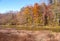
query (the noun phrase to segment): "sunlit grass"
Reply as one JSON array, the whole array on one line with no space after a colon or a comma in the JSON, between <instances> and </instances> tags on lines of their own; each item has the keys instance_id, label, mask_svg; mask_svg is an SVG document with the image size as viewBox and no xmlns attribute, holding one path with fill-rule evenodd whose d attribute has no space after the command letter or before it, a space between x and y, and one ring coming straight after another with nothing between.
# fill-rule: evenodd
<instances>
[{"instance_id":1,"label":"sunlit grass","mask_svg":"<svg viewBox=\"0 0 60 41\"><path fill-rule=\"evenodd\" d=\"M10 28L20 30L30 30L34 31L41 30L48 30L56 32L60 32L60 26L27 26L15 25L0 25L0 28L5 29L6 28Z\"/></svg>"}]
</instances>

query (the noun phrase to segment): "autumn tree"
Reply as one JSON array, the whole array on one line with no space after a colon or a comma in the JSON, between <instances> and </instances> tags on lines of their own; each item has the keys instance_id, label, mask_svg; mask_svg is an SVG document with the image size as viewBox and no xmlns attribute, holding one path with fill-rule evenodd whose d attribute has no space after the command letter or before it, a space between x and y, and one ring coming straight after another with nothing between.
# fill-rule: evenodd
<instances>
[{"instance_id":1,"label":"autumn tree","mask_svg":"<svg viewBox=\"0 0 60 41\"><path fill-rule=\"evenodd\" d=\"M51 5L45 5L45 3L42 4L43 10L43 17L44 25L47 25L53 22L52 19L53 21L54 15L52 11Z\"/></svg>"},{"instance_id":2,"label":"autumn tree","mask_svg":"<svg viewBox=\"0 0 60 41\"><path fill-rule=\"evenodd\" d=\"M19 23L24 24L28 24L31 25L29 24L39 25L41 24L48 25L50 20L51 23L53 19L53 12L51 10L51 6L49 5L44 4L46 3L41 4L41 5L37 3L35 3L34 6L27 6L21 9L21 10L17 15L18 24Z\"/></svg>"},{"instance_id":3,"label":"autumn tree","mask_svg":"<svg viewBox=\"0 0 60 41\"><path fill-rule=\"evenodd\" d=\"M42 10L43 14L43 19L44 25L47 25L48 24L48 20L47 17L48 19L47 13L48 15L47 10L47 5L46 7L45 3L41 3L43 4L41 5L43 9L42 8L43 12Z\"/></svg>"},{"instance_id":4,"label":"autumn tree","mask_svg":"<svg viewBox=\"0 0 60 41\"><path fill-rule=\"evenodd\" d=\"M40 22L39 18L40 12L40 7L38 3L35 3L33 9L34 20L34 24L38 25Z\"/></svg>"},{"instance_id":5,"label":"autumn tree","mask_svg":"<svg viewBox=\"0 0 60 41\"><path fill-rule=\"evenodd\" d=\"M27 18L25 16L24 12L18 12L17 16L16 14L17 20L17 25L23 25L27 23Z\"/></svg>"}]
</instances>

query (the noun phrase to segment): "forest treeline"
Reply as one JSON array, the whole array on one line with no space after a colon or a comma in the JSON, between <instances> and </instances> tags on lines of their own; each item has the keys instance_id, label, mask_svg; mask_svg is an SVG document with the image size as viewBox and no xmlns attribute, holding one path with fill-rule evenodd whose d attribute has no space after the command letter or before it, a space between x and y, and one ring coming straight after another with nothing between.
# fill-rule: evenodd
<instances>
[{"instance_id":1,"label":"forest treeline","mask_svg":"<svg viewBox=\"0 0 60 41\"><path fill-rule=\"evenodd\" d=\"M26 6L22 8L21 9L20 11L16 12L10 11L12 12L7 12L3 14L0 14L0 25L40 25L38 26L43 25L56 25L55 16L55 15L52 10L52 6L51 5L47 5L44 3L40 4L36 3L32 6Z\"/></svg>"}]
</instances>

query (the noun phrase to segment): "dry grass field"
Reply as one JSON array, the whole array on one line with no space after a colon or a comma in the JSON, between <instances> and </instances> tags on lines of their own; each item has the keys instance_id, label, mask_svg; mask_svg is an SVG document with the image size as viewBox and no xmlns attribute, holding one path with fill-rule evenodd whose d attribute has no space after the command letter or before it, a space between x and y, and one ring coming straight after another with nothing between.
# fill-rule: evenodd
<instances>
[{"instance_id":1,"label":"dry grass field","mask_svg":"<svg viewBox=\"0 0 60 41\"><path fill-rule=\"evenodd\" d=\"M12 29L23 30L30 30L35 31L44 30L48 30L56 32L60 32L60 26L28 26L16 25L0 25L0 29Z\"/></svg>"}]
</instances>

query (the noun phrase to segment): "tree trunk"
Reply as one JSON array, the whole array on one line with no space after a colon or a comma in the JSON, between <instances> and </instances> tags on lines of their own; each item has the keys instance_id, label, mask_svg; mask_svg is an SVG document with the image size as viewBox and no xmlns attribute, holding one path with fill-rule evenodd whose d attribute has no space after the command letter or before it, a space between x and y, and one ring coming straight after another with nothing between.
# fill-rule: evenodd
<instances>
[{"instance_id":1,"label":"tree trunk","mask_svg":"<svg viewBox=\"0 0 60 41\"><path fill-rule=\"evenodd\" d=\"M58 19L59 23L59 27L60 25L60 14L59 17L59 21Z\"/></svg>"},{"instance_id":2,"label":"tree trunk","mask_svg":"<svg viewBox=\"0 0 60 41\"><path fill-rule=\"evenodd\" d=\"M44 23L45 27L48 23L47 15L45 15L44 19L45 19Z\"/></svg>"}]
</instances>

